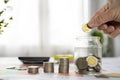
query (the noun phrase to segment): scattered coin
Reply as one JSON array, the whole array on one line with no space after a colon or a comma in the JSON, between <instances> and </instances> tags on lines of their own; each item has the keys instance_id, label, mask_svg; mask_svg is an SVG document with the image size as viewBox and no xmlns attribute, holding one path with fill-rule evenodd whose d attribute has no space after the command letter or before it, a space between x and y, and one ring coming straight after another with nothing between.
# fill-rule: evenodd
<instances>
[{"instance_id":1,"label":"scattered coin","mask_svg":"<svg viewBox=\"0 0 120 80\"><path fill-rule=\"evenodd\" d=\"M99 75L95 75L96 78L110 78L108 76L101 74Z\"/></svg>"},{"instance_id":2,"label":"scattered coin","mask_svg":"<svg viewBox=\"0 0 120 80\"><path fill-rule=\"evenodd\" d=\"M5 68L8 69L16 69L16 67L7 67L9 68Z\"/></svg>"}]
</instances>

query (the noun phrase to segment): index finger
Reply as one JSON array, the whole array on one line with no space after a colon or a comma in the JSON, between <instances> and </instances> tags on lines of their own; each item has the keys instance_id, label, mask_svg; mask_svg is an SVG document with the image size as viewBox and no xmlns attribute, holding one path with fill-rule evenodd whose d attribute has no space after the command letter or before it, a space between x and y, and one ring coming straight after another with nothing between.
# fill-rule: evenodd
<instances>
[{"instance_id":1,"label":"index finger","mask_svg":"<svg viewBox=\"0 0 120 80\"><path fill-rule=\"evenodd\" d=\"M107 22L112 20L113 17L112 16L110 13L112 13L112 9L110 7L110 3L107 4L103 7L97 11L88 23L88 27L89 26L92 28L97 27Z\"/></svg>"},{"instance_id":2,"label":"index finger","mask_svg":"<svg viewBox=\"0 0 120 80\"><path fill-rule=\"evenodd\" d=\"M111 10L104 12L100 14L95 14L95 16L91 18L92 19L88 22L88 26L92 28L97 27L99 27L101 25L113 20L113 17L112 10ZM110 15L110 13L111 13L111 14Z\"/></svg>"}]
</instances>

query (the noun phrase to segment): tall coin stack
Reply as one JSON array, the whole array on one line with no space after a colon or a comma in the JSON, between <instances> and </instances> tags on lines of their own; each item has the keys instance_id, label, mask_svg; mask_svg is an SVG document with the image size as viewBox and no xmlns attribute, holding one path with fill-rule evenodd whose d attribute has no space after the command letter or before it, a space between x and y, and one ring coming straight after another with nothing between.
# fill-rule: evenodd
<instances>
[{"instance_id":1,"label":"tall coin stack","mask_svg":"<svg viewBox=\"0 0 120 80\"><path fill-rule=\"evenodd\" d=\"M69 73L69 58L59 58L59 73Z\"/></svg>"}]
</instances>

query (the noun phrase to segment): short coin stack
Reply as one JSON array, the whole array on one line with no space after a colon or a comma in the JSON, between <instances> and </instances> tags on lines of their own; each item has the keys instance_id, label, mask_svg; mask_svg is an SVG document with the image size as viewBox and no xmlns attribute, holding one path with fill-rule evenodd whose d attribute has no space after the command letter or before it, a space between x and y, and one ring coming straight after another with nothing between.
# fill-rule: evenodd
<instances>
[{"instance_id":1,"label":"short coin stack","mask_svg":"<svg viewBox=\"0 0 120 80\"><path fill-rule=\"evenodd\" d=\"M69 73L69 58L59 58L59 73Z\"/></svg>"},{"instance_id":2,"label":"short coin stack","mask_svg":"<svg viewBox=\"0 0 120 80\"><path fill-rule=\"evenodd\" d=\"M28 66L28 73L31 74L38 74L39 72L39 66Z\"/></svg>"}]
</instances>

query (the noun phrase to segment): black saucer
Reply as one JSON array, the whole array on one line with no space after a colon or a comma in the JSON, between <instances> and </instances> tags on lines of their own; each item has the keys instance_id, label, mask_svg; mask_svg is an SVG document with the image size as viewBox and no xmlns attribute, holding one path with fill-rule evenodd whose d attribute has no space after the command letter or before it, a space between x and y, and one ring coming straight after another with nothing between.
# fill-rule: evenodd
<instances>
[{"instance_id":1,"label":"black saucer","mask_svg":"<svg viewBox=\"0 0 120 80\"><path fill-rule=\"evenodd\" d=\"M17 58L23 62L23 64L43 64L43 62L48 62L49 61L49 57L19 57Z\"/></svg>"}]
</instances>

